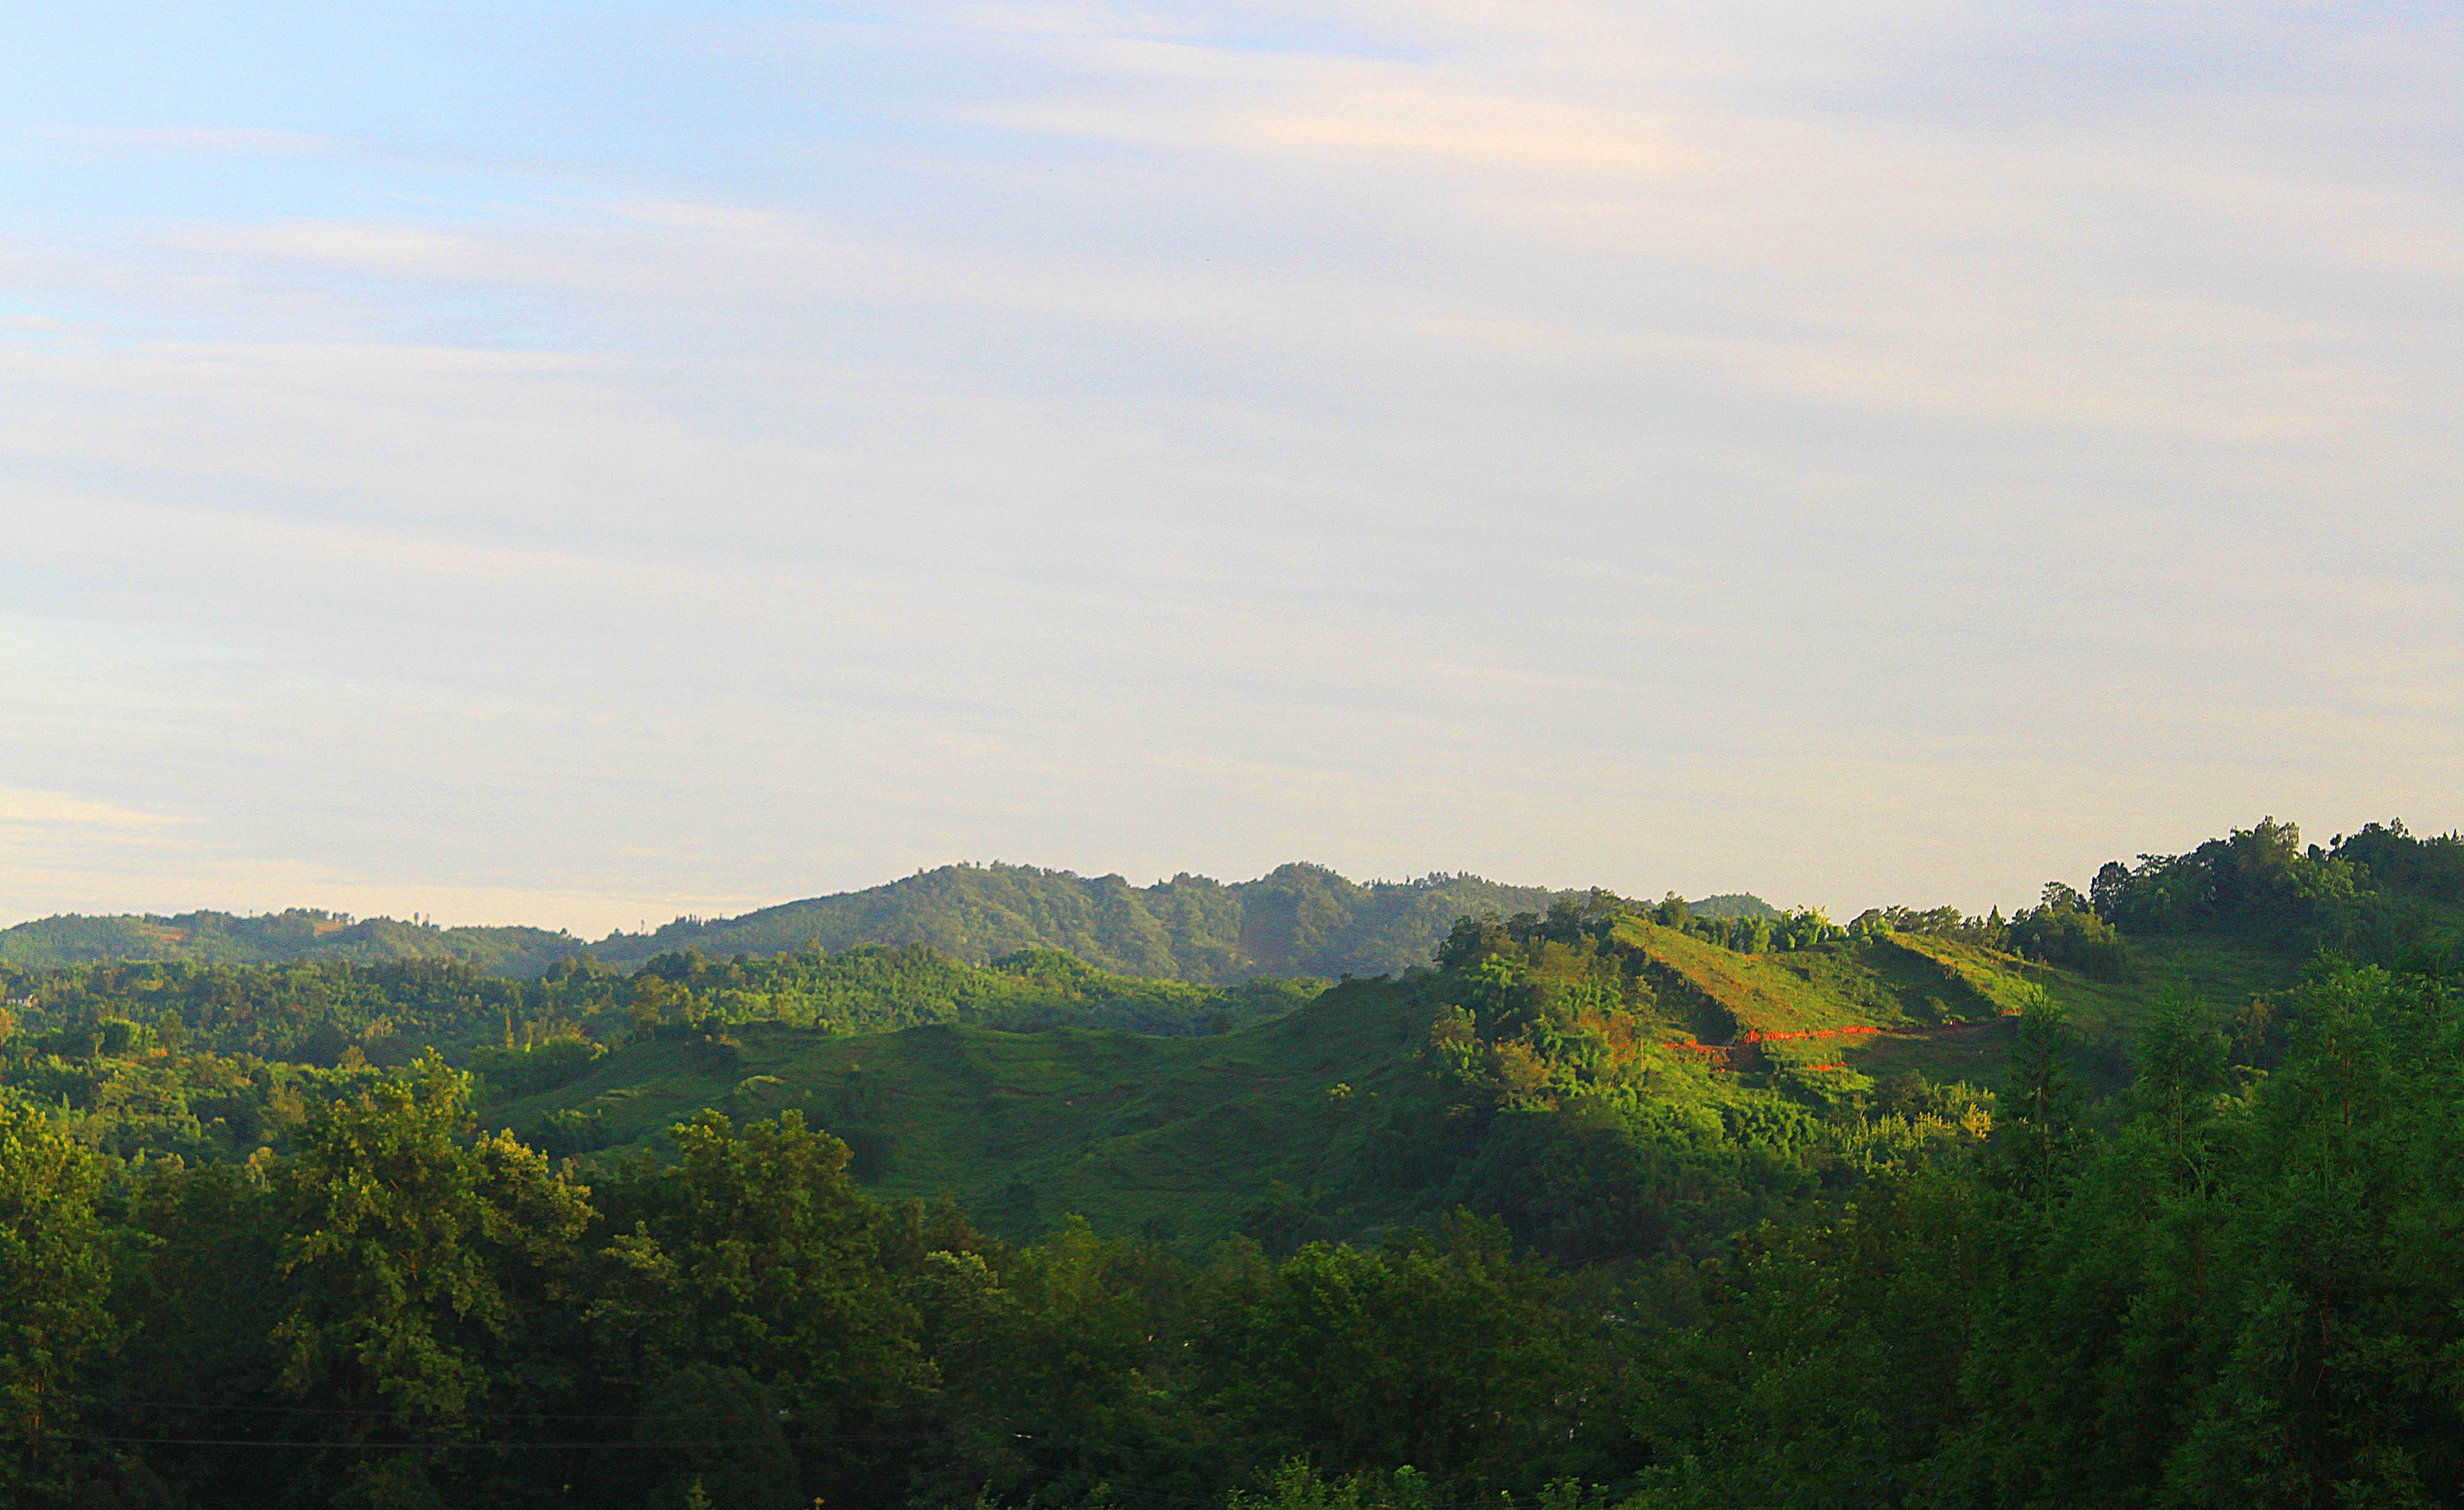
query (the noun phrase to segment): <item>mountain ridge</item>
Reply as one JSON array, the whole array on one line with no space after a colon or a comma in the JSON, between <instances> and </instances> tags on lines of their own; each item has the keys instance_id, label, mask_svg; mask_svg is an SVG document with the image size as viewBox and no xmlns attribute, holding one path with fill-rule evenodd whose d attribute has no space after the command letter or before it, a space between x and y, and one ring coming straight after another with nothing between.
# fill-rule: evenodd
<instances>
[{"instance_id":1,"label":"mountain ridge","mask_svg":"<svg viewBox=\"0 0 2464 1510\"><path fill-rule=\"evenodd\" d=\"M0 961L36 967L126 960L237 964L328 960L365 964L418 960L449 961L509 975L536 976L557 961L587 953L608 965L632 968L665 953L779 955L816 946L834 951L865 944L921 944L979 966L1023 949L1064 949L1094 967L1138 977L1226 985L1260 976L1391 974L1424 962L1459 916L1537 912L1578 890L1505 884L1463 873L1434 873L1413 880L1354 882L1327 867L1295 860L1252 880L1225 882L1186 872L1141 888L1124 878L1002 863L946 865L869 888L800 899L729 918L678 920L644 933L616 932L593 943L561 931L509 925L448 927L300 908L255 916L202 911L169 915L59 915L0 929ZM1770 909L1754 898L1730 893L1705 905Z\"/></svg>"}]
</instances>

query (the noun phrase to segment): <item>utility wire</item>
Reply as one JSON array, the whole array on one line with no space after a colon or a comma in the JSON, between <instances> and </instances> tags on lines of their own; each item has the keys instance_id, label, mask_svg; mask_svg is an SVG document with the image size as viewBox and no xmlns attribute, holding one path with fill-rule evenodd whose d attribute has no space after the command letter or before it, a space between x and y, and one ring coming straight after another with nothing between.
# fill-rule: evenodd
<instances>
[{"instance_id":1,"label":"utility wire","mask_svg":"<svg viewBox=\"0 0 2464 1510\"><path fill-rule=\"evenodd\" d=\"M396 1418L405 1413L397 1410L297 1406L137 1401L97 1401L87 1403L82 1409L134 1409L166 1410L203 1410L299 1415ZM774 1420L780 1417L769 1412L652 1416L639 1413L586 1414L583 1413L462 1411L435 1419L469 1420L620 1421L640 1423ZM849 1434L840 1440L893 1440L939 1434L921 1430L908 1432Z\"/></svg>"},{"instance_id":2,"label":"utility wire","mask_svg":"<svg viewBox=\"0 0 2464 1510\"><path fill-rule=\"evenodd\" d=\"M503 1452L520 1450L645 1450L679 1447L752 1447L777 1445L781 1438L705 1441L422 1442L316 1441L125 1436L85 1433L44 1433L48 1439L114 1445L180 1446L276 1449L331 1449L363 1451L433 1451L454 1449ZM1023 1466L1015 1471L1031 1477L1089 1477L1105 1492L1149 1502L1199 1506L1221 1510L1222 1499L1187 1496L1066 1470ZM1423 1510L1515 1510L1516 1498L1502 1491L1495 1495L1429 1503ZM786 1445L816 1445L848 1438L783 1438Z\"/></svg>"}]
</instances>

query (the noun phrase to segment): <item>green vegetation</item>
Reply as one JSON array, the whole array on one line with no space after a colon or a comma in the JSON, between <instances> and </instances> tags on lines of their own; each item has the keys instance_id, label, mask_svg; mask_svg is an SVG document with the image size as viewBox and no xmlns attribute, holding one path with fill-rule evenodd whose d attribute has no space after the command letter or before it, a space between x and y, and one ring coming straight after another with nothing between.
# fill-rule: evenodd
<instances>
[{"instance_id":1,"label":"green vegetation","mask_svg":"<svg viewBox=\"0 0 2464 1510\"><path fill-rule=\"evenodd\" d=\"M612 1044L639 1043L621 1062L627 1069L727 1033L825 1042L834 1034L934 1023L983 1024L1022 1033L1064 1024L1163 1035L1215 1034L1285 1014L1318 991L1317 982L1258 979L1224 988L1117 978L1049 951L1023 953L978 969L913 946L716 963L691 953L659 957L629 976L565 960L530 982L480 975L465 966L426 963L364 966L312 961L280 966L110 965L31 972L0 966L0 988L13 1007L0 1013L0 1086L44 1104L71 1137L123 1158L148 1152L231 1163L284 1142L313 1102L363 1090L380 1069L407 1066L430 1048L471 1067L498 1097L536 1096L589 1073ZM557 1153L583 1151L600 1124L566 1112L542 1138ZM674 1103L680 1112L727 1093L732 1079L706 1095Z\"/></svg>"},{"instance_id":2,"label":"green vegetation","mask_svg":"<svg viewBox=\"0 0 2464 1510\"><path fill-rule=\"evenodd\" d=\"M323 961L367 965L410 961L449 963L494 973L527 975L585 947L569 934L526 927L446 927L382 918L362 921L317 909L295 909L253 917L209 911L167 916L56 916L0 929L0 962L32 968L135 960L209 964L258 964L295 961Z\"/></svg>"},{"instance_id":3,"label":"green vegetation","mask_svg":"<svg viewBox=\"0 0 2464 1510\"><path fill-rule=\"evenodd\" d=\"M1141 889L1115 876L1087 878L1067 872L997 864L946 866L865 891L803 899L729 919L682 919L646 934L616 933L593 945L561 933L517 927L440 927L300 909L255 918L204 911L173 916L56 917L0 929L0 964L37 968L134 961L233 965L426 963L462 966L490 975L531 976L578 954L627 970L671 952L757 957L916 943L957 962L981 965L1023 952L1056 951L1115 975L1227 985L1258 976L1388 975L1421 963L1458 917L1542 910L1561 895L1545 888L1507 886L1463 875L1432 875L1413 881L1356 884L1320 866L1289 863L1256 880L1227 884L1187 874ZM1779 917L1757 898L1736 893L1694 904L1706 917Z\"/></svg>"},{"instance_id":4,"label":"green vegetation","mask_svg":"<svg viewBox=\"0 0 2464 1510\"><path fill-rule=\"evenodd\" d=\"M2343 954L2435 964L2452 960L2464 942L2464 834L2418 839L2398 821L2304 850L2297 826L2269 818L2178 856L2142 855L2134 867L2115 861L2103 865L2081 902L2134 937L2225 933L2264 940L2278 947L2332 949Z\"/></svg>"},{"instance_id":5,"label":"green vegetation","mask_svg":"<svg viewBox=\"0 0 2464 1510\"><path fill-rule=\"evenodd\" d=\"M798 901L721 921L681 920L646 935L616 935L593 947L602 958L624 964L692 946L716 954L782 952L816 944L832 951L866 943L920 943L955 959L979 964L1027 948L1059 949L1100 968L1135 976L1224 984L1260 974L1325 976L1388 974L1426 961L1431 947L1460 915L1545 909L1556 894L1542 888L1504 886L1468 876L1434 875L1413 881L1356 884L1321 866L1290 863L1254 881L1228 883L1187 874L1143 888L1115 876L1089 878L1023 865L947 866L868 890Z\"/></svg>"},{"instance_id":6,"label":"green vegetation","mask_svg":"<svg viewBox=\"0 0 2464 1510\"><path fill-rule=\"evenodd\" d=\"M1209 985L1121 976L1045 948L969 964L915 944L725 958L670 949L625 972L573 958L524 980L443 962L125 963L9 972L0 1038L0 1500L33 1505L1089 1507L1152 1500L1254 1510L1657 1510L1709 1506L2428 1505L2464 1497L2453 1361L2464 1354L2464 1003L2455 974L2454 844L2380 827L2319 851L2266 824L2006 918L1892 907L1853 919L1578 896L1450 922L1423 965L1377 979Z\"/></svg>"},{"instance_id":7,"label":"green vegetation","mask_svg":"<svg viewBox=\"0 0 2464 1510\"><path fill-rule=\"evenodd\" d=\"M836 1033L946 1021L980 1022L1022 1032L1064 1024L1115 1026L1158 1035L1215 1032L1286 1012L1320 988L1316 981L1259 977L1226 988L1117 977L1049 950L1023 951L981 967L965 966L921 946L864 946L834 955L809 951L774 958L714 961L693 952L659 956L627 976L583 958L559 962L532 981L489 976L458 965L302 962L269 966L143 963L33 970L0 966L0 986L17 1039L36 1052L74 1057L112 1055L160 1033L198 1047L321 1065L350 1062L406 1065L428 1046L458 1058L482 1046L512 1048L588 1030L600 1036L704 1020L786 1022Z\"/></svg>"},{"instance_id":8,"label":"green vegetation","mask_svg":"<svg viewBox=\"0 0 2464 1510\"><path fill-rule=\"evenodd\" d=\"M1780 912L1758 897L1748 893L1718 894L1688 904L1691 915L1708 919L1771 919L1781 916Z\"/></svg>"}]
</instances>

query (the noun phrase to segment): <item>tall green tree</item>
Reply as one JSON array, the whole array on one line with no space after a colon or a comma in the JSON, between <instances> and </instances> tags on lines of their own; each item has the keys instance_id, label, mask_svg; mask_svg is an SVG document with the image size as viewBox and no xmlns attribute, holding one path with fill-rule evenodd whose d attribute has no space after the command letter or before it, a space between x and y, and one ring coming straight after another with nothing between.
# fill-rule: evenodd
<instances>
[{"instance_id":1,"label":"tall green tree","mask_svg":"<svg viewBox=\"0 0 2464 1510\"><path fill-rule=\"evenodd\" d=\"M2065 1066L2066 1015L2062 1007L2041 988L2030 988L2019 1015L1997 1105L1995 1175L1999 1184L2026 1201L2045 1201L2060 1194L2088 1148L2084 1093Z\"/></svg>"},{"instance_id":2,"label":"tall green tree","mask_svg":"<svg viewBox=\"0 0 2464 1510\"><path fill-rule=\"evenodd\" d=\"M885 1444L902 1416L931 1393L936 1374L917 1343L918 1319L882 1260L886 1214L847 1176L848 1148L838 1139L808 1129L797 1111L737 1126L723 1114L707 1110L670 1131L679 1157L668 1166L638 1165L604 1188L617 1232L599 1255L585 1321L601 1345L604 1366L651 1380L700 1360L738 1366L792 1414L798 1437L846 1439L817 1485L830 1499L877 1499L895 1456Z\"/></svg>"},{"instance_id":3,"label":"tall green tree","mask_svg":"<svg viewBox=\"0 0 2464 1510\"><path fill-rule=\"evenodd\" d=\"M95 1210L102 1179L99 1160L56 1132L39 1110L0 1099L0 1486L31 1502L62 1487L67 1456L61 1438L76 1428L81 1368L115 1340L120 1329L111 1313L112 1268L108 1235Z\"/></svg>"},{"instance_id":4,"label":"tall green tree","mask_svg":"<svg viewBox=\"0 0 2464 1510\"><path fill-rule=\"evenodd\" d=\"M479 1402L522 1394L552 1357L527 1334L555 1316L574 1275L579 1240L591 1216L587 1190L551 1169L544 1157L503 1135L473 1139L467 1079L430 1055L414 1072L319 1110L296 1135L297 1156L281 1165L275 1184L289 1228L279 1265L294 1299L275 1334L284 1354L283 1384L298 1397L367 1413L341 1417L337 1431L402 1444L449 1442L473 1434L466 1414ZM440 1456L402 1452L358 1457L346 1476L368 1501L414 1504L443 1490L429 1481Z\"/></svg>"},{"instance_id":5,"label":"tall green tree","mask_svg":"<svg viewBox=\"0 0 2464 1510\"><path fill-rule=\"evenodd\" d=\"M1187 1287L1187 1269L1140 1241L1106 1239L1082 1219L1072 1218L1042 1241L1009 1254L933 1253L911 1280L944 1384L936 1410L946 1441L920 1486L935 1502L956 1502L986 1491L999 1499L1064 1500L1101 1494L1106 1483L1121 1479L1177 1494L1202 1495L1216 1486L1196 1460L1205 1455L1191 1439L1195 1425L1168 1379L1178 1299Z\"/></svg>"},{"instance_id":6,"label":"tall green tree","mask_svg":"<svg viewBox=\"0 0 2464 1510\"><path fill-rule=\"evenodd\" d=\"M2204 1505L2442 1504L2464 1497L2464 1432L2458 1432L2458 1363L2464 1351L2464 1026L2453 990L2432 978L2369 969L2333 971L2312 982L2299 1003L2295 1056L2254 1096L2231 1208L2219 1240L2228 1285L2204 1311L2217 1366L2199 1392L2183 1439L2166 1464L2166 1488L2180 1503Z\"/></svg>"}]
</instances>

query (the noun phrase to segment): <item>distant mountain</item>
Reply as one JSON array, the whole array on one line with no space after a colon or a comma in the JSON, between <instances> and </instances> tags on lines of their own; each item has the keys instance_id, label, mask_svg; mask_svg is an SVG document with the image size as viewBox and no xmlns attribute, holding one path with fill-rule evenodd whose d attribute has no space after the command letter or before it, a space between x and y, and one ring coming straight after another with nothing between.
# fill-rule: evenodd
<instances>
[{"instance_id":1,"label":"distant mountain","mask_svg":"<svg viewBox=\"0 0 2464 1510\"><path fill-rule=\"evenodd\" d=\"M1221 985L1264 975L1371 976L1426 964L1453 922L1462 916L1543 911L1566 891L1503 884L1462 874L1358 884L1318 864L1290 863L1254 880L1225 883L1187 873L1144 888L1121 878L997 863L946 866L869 889L795 900L729 919L682 919L648 933L616 933L592 944L568 934L520 926L448 927L301 909L255 917L205 911L170 916L58 916L0 929L0 961L34 968L125 959L249 965L325 960L362 964L411 961L455 962L494 974L527 976L586 950L612 966L634 967L663 953L695 948L714 956L784 954L816 944L834 952L861 944L918 943L975 966L1026 949L1062 949L1095 968L1129 976ZM1756 897L1729 894L1691 904L1694 913L1713 917L1778 916Z\"/></svg>"},{"instance_id":2,"label":"distant mountain","mask_svg":"<svg viewBox=\"0 0 2464 1510\"><path fill-rule=\"evenodd\" d=\"M1115 876L1086 877L1068 872L998 864L947 866L866 890L790 902L730 919L676 922L646 934L616 934L591 947L607 964L633 965L671 950L697 948L713 955L782 953L816 944L832 951L866 943L921 943L957 959L979 965L1024 948L1059 948L1098 968L1133 976L1223 984L1259 975L1377 975L1426 963L1455 920L1468 914L1541 911L1563 893L1547 888L1508 886L1463 875L1434 875L1412 881L1355 883L1322 866L1291 862L1256 880L1228 883L1187 874L1142 888Z\"/></svg>"},{"instance_id":3,"label":"distant mountain","mask_svg":"<svg viewBox=\"0 0 2464 1510\"><path fill-rule=\"evenodd\" d=\"M204 910L179 915L56 916L0 929L0 961L34 968L123 960L231 964L263 964L320 960L365 964L409 961L453 962L495 974L530 975L586 947L573 935L521 926L450 927L381 918L363 920L315 909L295 909L254 917Z\"/></svg>"}]
</instances>

